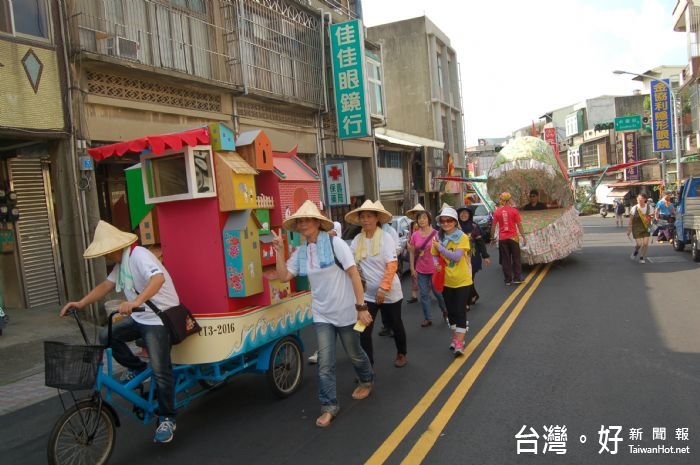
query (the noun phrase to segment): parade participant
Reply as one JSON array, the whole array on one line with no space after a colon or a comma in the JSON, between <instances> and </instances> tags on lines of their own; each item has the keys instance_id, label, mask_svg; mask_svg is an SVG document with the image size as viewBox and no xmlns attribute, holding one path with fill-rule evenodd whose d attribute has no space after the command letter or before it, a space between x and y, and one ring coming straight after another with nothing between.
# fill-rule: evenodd
<instances>
[{"instance_id":1,"label":"parade participant","mask_svg":"<svg viewBox=\"0 0 700 465\"><path fill-rule=\"evenodd\" d=\"M107 222L99 221L92 242L82 255L89 259L105 256L116 264L106 280L95 287L79 301L67 303L59 312L62 317L72 308L81 309L103 298L115 289L119 292L123 291L127 300L120 304L118 312L126 317L115 323L112 329L112 353L116 361L128 369L125 379L129 380L145 369L148 365L132 353L126 343L142 337L149 354L151 367L157 387L158 423L154 438L156 443L166 443L171 441L176 430L174 398L175 393L170 354L171 344L169 333L159 316L154 313L150 307L144 305L149 299L158 309L165 310L180 304L179 299L170 275L166 269L148 249L135 245L138 236L119 230ZM104 330L100 336L102 345L107 345L107 334ZM136 307L144 307L144 312L131 313Z\"/></svg>"},{"instance_id":2,"label":"parade participant","mask_svg":"<svg viewBox=\"0 0 700 465\"><path fill-rule=\"evenodd\" d=\"M464 340L468 329L467 314L467 305L471 298L472 282L469 262L470 242L469 238L459 227L457 212L451 207L445 207L438 216L441 229L438 237L434 237L431 249L435 270L440 271L441 264L437 256L441 256L445 263L444 289L442 293L446 306L452 335L450 349L454 351L455 356L464 355Z\"/></svg>"},{"instance_id":3,"label":"parade participant","mask_svg":"<svg viewBox=\"0 0 700 465\"><path fill-rule=\"evenodd\" d=\"M654 208L647 203L647 194L641 192L637 197L637 204L630 209L629 221L627 231L627 236L632 236L635 241L635 247L633 253L629 256L633 260L639 259L639 263L644 264L650 240L651 235L649 230L654 212Z\"/></svg>"},{"instance_id":4,"label":"parade participant","mask_svg":"<svg viewBox=\"0 0 700 465\"><path fill-rule=\"evenodd\" d=\"M500 196L500 205L493 214L494 224L497 228L498 232L499 260L503 270L505 285L518 284L523 282L521 263L520 248L518 240L518 231L522 237L523 245L525 245L525 239L522 227L520 214L516 208L510 206L511 194L507 192L503 192Z\"/></svg>"},{"instance_id":5,"label":"parade participant","mask_svg":"<svg viewBox=\"0 0 700 465\"><path fill-rule=\"evenodd\" d=\"M545 203L540 202L539 194L538 190L534 189L529 192L529 202L522 209L526 211L543 210L548 209Z\"/></svg>"},{"instance_id":6,"label":"parade participant","mask_svg":"<svg viewBox=\"0 0 700 465\"><path fill-rule=\"evenodd\" d=\"M342 225L338 221L333 221L333 228L327 232L331 236L341 238L342 236ZM312 355L308 357L309 364L316 364L318 361L318 349Z\"/></svg>"},{"instance_id":7,"label":"parade participant","mask_svg":"<svg viewBox=\"0 0 700 465\"><path fill-rule=\"evenodd\" d=\"M393 337L394 335L392 330L390 326L386 322L390 317L386 315L386 311L385 307L381 307L379 313L382 327L378 334L381 336L386 336ZM399 239L398 233L394 227L388 222L382 225L382 230L390 234L391 237L394 242L396 249L397 257L399 257L401 251L398 249Z\"/></svg>"},{"instance_id":8,"label":"parade participant","mask_svg":"<svg viewBox=\"0 0 700 465\"><path fill-rule=\"evenodd\" d=\"M316 420L317 427L328 427L337 415L340 408L336 391L336 339L339 338L355 370L359 383L352 393L353 399L359 400L367 397L372 392L374 375L367 355L360 345L359 335L352 327L357 323L371 326L372 318L363 299L362 283L350 250L344 241L331 238L327 231L333 229L333 223L321 214L314 203L307 199L298 210L284 221L283 228L289 231L298 232L306 239L306 243L297 248L286 262L284 255L284 238L273 231L273 241L276 251L276 271L281 282L288 282L296 276L308 276L312 300L311 307L318 345L318 394L321 405L321 414ZM335 262L336 258L342 266L342 270Z\"/></svg>"},{"instance_id":9,"label":"parade participant","mask_svg":"<svg viewBox=\"0 0 700 465\"><path fill-rule=\"evenodd\" d=\"M462 231L470 237L472 249L471 254L471 274L473 283L472 294L468 306L475 304L479 297L479 295L475 288L475 276L482 268L482 262L485 262L487 266L491 264L491 262L483 236L481 229L473 221L473 217L474 211L468 207L462 207L457 210L459 218L459 225Z\"/></svg>"},{"instance_id":10,"label":"parade participant","mask_svg":"<svg viewBox=\"0 0 700 465\"><path fill-rule=\"evenodd\" d=\"M399 278L396 273L398 266L395 244L390 235L382 229L381 225L390 221L392 216L379 201L374 202L367 200L358 208L345 215L346 223L362 225L362 230L353 240L351 246L355 260L361 268L366 281L365 298L373 319L381 309L385 309L384 322L392 330L397 352L394 364L398 368L406 366L407 345L405 329L402 321L401 312L403 296ZM361 343L370 360L374 364L372 336L373 324L370 324L361 335Z\"/></svg>"},{"instance_id":11,"label":"parade participant","mask_svg":"<svg viewBox=\"0 0 700 465\"><path fill-rule=\"evenodd\" d=\"M419 227L411 236L408 243L410 257L411 275L417 277L421 305L424 319L420 326L425 327L432 325L432 314L430 294L434 295L445 319L448 314L442 294L434 289L432 279L435 269L430 251L433 239L438 233L431 227L432 219L430 214L418 203L414 208L406 212L407 217L414 218Z\"/></svg>"}]
</instances>

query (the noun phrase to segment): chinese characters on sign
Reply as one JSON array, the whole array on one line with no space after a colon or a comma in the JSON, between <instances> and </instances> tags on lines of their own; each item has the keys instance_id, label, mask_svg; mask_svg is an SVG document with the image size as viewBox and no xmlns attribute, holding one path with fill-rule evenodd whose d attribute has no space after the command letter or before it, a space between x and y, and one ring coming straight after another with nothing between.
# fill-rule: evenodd
<instances>
[{"instance_id":1,"label":"chinese characters on sign","mask_svg":"<svg viewBox=\"0 0 700 465\"><path fill-rule=\"evenodd\" d=\"M649 435L645 436L643 428L630 428L628 438L638 444L623 445L625 435L622 426L601 426L597 432L599 448L596 453L615 455L627 450L632 454L690 454L690 446L685 445L677 446L671 446L656 443L652 446L646 446L637 443L644 442L645 437L649 440ZM541 435L534 428L523 425L519 432L514 436L517 441L517 454L531 454L536 455L540 453L539 440L543 441L543 446L540 454L556 454L563 455L567 453L568 430L566 426L552 425L542 427L543 431ZM651 441L666 441L666 427L653 427ZM675 441L689 441L689 428L675 428ZM579 436L579 442L584 445L587 441L586 434Z\"/></svg>"},{"instance_id":2,"label":"chinese characters on sign","mask_svg":"<svg viewBox=\"0 0 700 465\"><path fill-rule=\"evenodd\" d=\"M655 80L651 80L651 101L652 123L653 151L673 151L673 124L672 126L673 109L671 104L670 85L669 79L665 79L661 81Z\"/></svg>"},{"instance_id":3,"label":"chinese characters on sign","mask_svg":"<svg viewBox=\"0 0 700 465\"><path fill-rule=\"evenodd\" d=\"M350 197L348 191L347 163L334 163L332 164L326 164L324 168L327 202L329 206L337 206L350 204Z\"/></svg>"},{"instance_id":4,"label":"chinese characters on sign","mask_svg":"<svg viewBox=\"0 0 700 465\"><path fill-rule=\"evenodd\" d=\"M625 132L623 139L623 163L628 163L637 161L637 141L636 132ZM633 181L639 180L639 170L637 166L625 169L626 180Z\"/></svg>"},{"instance_id":5,"label":"chinese characters on sign","mask_svg":"<svg viewBox=\"0 0 700 465\"><path fill-rule=\"evenodd\" d=\"M363 27L360 19L347 22L330 25L330 39L338 132L340 139L348 139L367 136L371 134L371 127L365 89L364 54L364 44Z\"/></svg>"}]
</instances>

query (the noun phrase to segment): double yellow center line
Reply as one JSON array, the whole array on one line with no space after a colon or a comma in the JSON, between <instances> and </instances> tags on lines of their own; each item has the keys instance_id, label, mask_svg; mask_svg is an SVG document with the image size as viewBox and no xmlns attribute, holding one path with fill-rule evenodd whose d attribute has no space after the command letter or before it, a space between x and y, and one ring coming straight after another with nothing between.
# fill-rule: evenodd
<instances>
[{"instance_id":1,"label":"double yellow center line","mask_svg":"<svg viewBox=\"0 0 700 465\"><path fill-rule=\"evenodd\" d=\"M523 284L516 288L467 346L463 357L457 358L443 373L428 390L415 406L366 462L366 465L379 465L386 461L443 391L448 383L472 355L495 326L507 310L524 290L528 289L498 330L487 346L472 366L422 435L404 459L401 464L418 464L422 462L434 444L461 402L465 397L530 298L550 269L550 263L543 267L537 266L530 273ZM529 282L534 280L534 284L528 288Z\"/></svg>"}]
</instances>

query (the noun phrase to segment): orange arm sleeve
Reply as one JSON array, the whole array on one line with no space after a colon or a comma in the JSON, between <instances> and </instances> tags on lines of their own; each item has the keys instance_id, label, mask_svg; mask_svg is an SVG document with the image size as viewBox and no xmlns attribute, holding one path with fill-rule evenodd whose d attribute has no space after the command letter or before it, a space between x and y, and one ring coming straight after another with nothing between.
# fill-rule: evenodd
<instances>
[{"instance_id":1,"label":"orange arm sleeve","mask_svg":"<svg viewBox=\"0 0 700 465\"><path fill-rule=\"evenodd\" d=\"M387 263L384 275L380 283L379 287L387 292L391 289L393 280L398 268L398 261L392 261Z\"/></svg>"}]
</instances>

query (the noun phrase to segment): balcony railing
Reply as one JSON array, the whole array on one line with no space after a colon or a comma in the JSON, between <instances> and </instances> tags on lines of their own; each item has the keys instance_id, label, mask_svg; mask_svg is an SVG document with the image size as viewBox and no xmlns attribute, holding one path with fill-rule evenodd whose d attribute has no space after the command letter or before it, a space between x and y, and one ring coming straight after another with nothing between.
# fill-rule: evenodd
<instances>
[{"instance_id":1,"label":"balcony railing","mask_svg":"<svg viewBox=\"0 0 700 465\"><path fill-rule=\"evenodd\" d=\"M220 43L225 31L210 22L209 15L213 12L184 10L150 0L77 0L72 18L73 48L127 61L178 72L232 86L236 84L230 79L229 64L234 58L226 53L226 48ZM199 4L211 6L213 2Z\"/></svg>"}]
</instances>

